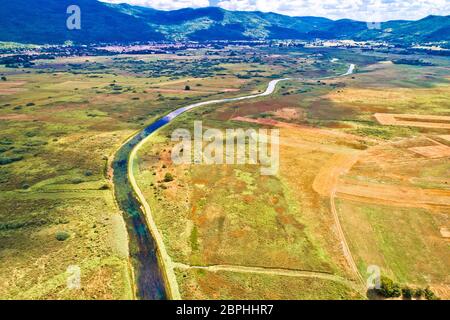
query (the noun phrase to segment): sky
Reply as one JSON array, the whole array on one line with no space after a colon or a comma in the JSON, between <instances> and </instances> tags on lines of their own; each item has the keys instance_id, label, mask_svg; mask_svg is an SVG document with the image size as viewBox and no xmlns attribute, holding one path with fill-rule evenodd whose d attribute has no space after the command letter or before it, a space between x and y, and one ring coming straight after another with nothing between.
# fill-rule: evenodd
<instances>
[{"instance_id":1,"label":"sky","mask_svg":"<svg viewBox=\"0 0 450 320\"><path fill-rule=\"evenodd\" d=\"M211 6L218 6L230 10L274 12L287 15L296 16L320 16L335 19L348 18L363 21L383 21L400 19L413 20L417 20L422 18L431 14L438 15L450 15L450 0L283 0L175 0L101 0L101 1L113 3L126 3L137 5L146 6L162 10L172 10L190 7L195 8Z\"/></svg>"}]
</instances>

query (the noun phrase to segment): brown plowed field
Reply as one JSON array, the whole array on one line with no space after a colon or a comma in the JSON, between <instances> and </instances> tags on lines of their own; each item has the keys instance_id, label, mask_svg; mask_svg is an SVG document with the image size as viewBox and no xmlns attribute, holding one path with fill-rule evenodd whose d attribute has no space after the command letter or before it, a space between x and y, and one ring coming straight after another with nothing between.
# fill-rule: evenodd
<instances>
[{"instance_id":1,"label":"brown plowed field","mask_svg":"<svg viewBox=\"0 0 450 320\"><path fill-rule=\"evenodd\" d=\"M418 147L408 149L411 151L426 157L428 158L437 159L439 158L450 157L450 147L448 147L444 145L433 145L435 146Z\"/></svg>"},{"instance_id":2,"label":"brown plowed field","mask_svg":"<svg viewBox=\"0 0 450 320\"><path fill-rule=\"evenodd\" d=\"M329 197L338 184L339 177L344 174L348 172L358 160L358 156L354 154L335 154L330 160L320 171L316 177L313 184L313 189L322 196Z\"/></svg>"},{"instance_id":3,"label":"brown plowed field","mask_svg":"<svg viewBox=\"0 0 450 320\"><path fill-rule=\"evenodd\" d=\"M411 114L394 114L380 113L376 113L374 116L380 124L384 125L403 126L429 128L446 129L450 129L450 117L446 116L415 115Z\"/></svg>"},{"instance_id":4,"label":"brown plowed field","mask_svg":"<svg viewBox=\"0 0 450 320\"><path fill-rule=\"evenodd\" d=\"M379 184L355 181L344 181L339 182L337 189L337 197L349 200L354 200L362 202L375 203L394 206L409 207L445 206L450 206L450 190L445 190L427 189L390 185Z\"/></svg>"}]
</instances>

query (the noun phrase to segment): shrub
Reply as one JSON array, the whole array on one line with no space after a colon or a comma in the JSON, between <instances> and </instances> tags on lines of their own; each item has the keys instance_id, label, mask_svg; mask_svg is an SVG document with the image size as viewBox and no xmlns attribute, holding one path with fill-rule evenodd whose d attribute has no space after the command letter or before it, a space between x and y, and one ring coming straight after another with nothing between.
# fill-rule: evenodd
<instances>
[{"instance_id":1,"label":"shrub","mask_svg":"<svg viewBox=\"0 0 450 320\"><path fill-rule=\"evenodd\" d=\"M59 241L63 241L67 240L70 236L67 232L57 232L55 236L55 238Z\"/></svg>"},{"instance_id":2,"label":"shrub","mask_svg":"<svg viewBox=\"0 0 450 320\"><path fill-rule=\"evenodd\" d=\"M7 81L7 78L4 76L2 76L1 79L3 81Z\"/></svg>"},{"instance_id":3,"label":"shrub","mask_svg":"<svg viewBox=\"0 0 450 320\"><path fill-rule=\"evenodd\" d=\"M174 178L172 174L170 173L166 173L164 178L164 182L170 182L174 180Z\"/></svg>"},{"instance_id":4,"label":"shrub","mask_svg":"<svg viewBox=\"0 0 450 320\"><path fill-rule=\"evenodd\" d=\"M4 165L11 164L11 163L23 160L23 157L21 156L18 156L14 157L6 157L0 158L0 165Z\"/></svg>"},{"instance_id":5,"label":"shrub","mask_svg":"<svg viewBox=\"0 0 450 320\"><path fill-rule=\"evenodd\" d=\"M419 299L423 297L424 295L424 290L420 288L417 288L414 292L414 297L417 299Z\"/></svg>"},{"instance_id":6,"label":"shrub","mask_svg":"<svg viewBox=\"0 0 450 320\"><path fill-rule=\"evenodd\" d=\"M8 138L3 138L5 139L0 140L0 144L3 145L12 145L14 142Z\"/></svg>"},{"instance_id":7,"label":"shrub","mask_svg":"<svg viewBox=\"0 0 450 320\"><path fill-rule=\"evenodd\" d=\"M108 184L106 184L102 185L99 189L100 190L109 190L110 188Z\"/></svg>"},{"instance_id":8,"label":"shrub","mask_svg":"<svg viewBox=\"0 0 450 320\"><path fill-rule=\"evenodd\" d=\"M190 86L188 85L186 85L185 88L186 92L187 91L191 90Z\"/></svg>"},{"instance_id":9,"label":"shrub","mask_svg":"<svg viewBox=\"0 0 450 320\"><path fill-rule=\"evenodd\" d=\"M402 288L402 294L405 299L411 299L413 295L414 291L414 290L407 286L406 286Z\"/></svg>"},{"instance_id":10,"label":"shrub","mask_svg":"<svg viewBox=\"0 0 450 320\"><path fill-rule=\"evenodd\" d=\"M83 179L79 178L75 178L71 180L72 184L80 184L84 182Z\"/></svg>"},{"instance_id":11,"label":"shrub","mask_svg":"<svg viewBox=\"0 0 450 320\"><path fill-rule=\"evenodd\" d=\"M34 137L38 134L37 133L33 131L28 131L30 132L26 132L25 135L27 137L31 137L29 138Z\"/></svg>"},{"instance_id":12,"label":"shrub","mask_svg":"<svg viewBox=\"0 0 450 320\"><path fill-rule=\"evenodd\" d=\"M399 284L395 284L395 282L393 288L392 293L392 297L401 297L402 293L401 288Z\"/></svg>"},{"instance_id":13,"label":"shrub","mask_svg":"<svg viewBox=\"0 0 450 320\"><path fill-rule=\"evenodd\" d=\"M434 293L428 286L424 291L425 298L428 300L438 300L438 298Z\"/></svg>"},{"instance_id":14,"label":"shrub","mask_svg":"<svg viewBox=\"0 0 450 320\"><path fill-rule=\"evenodd\" d=\"M33 141L29 141L23 144L26 146L30 147L34 147L43 146L49 144L45 141L42 141L37 140Z\"/></svg>"},{"instance_id":15,"label":"shrub","mask_svg":"<svg viewBox=\"0 0 450 320\"><path fill-rule=\"evenodd\" d=\"M0 146L0 154L8 151L14 148L12 147L4 147Z\"/></svg>"},{"instance_id":16,"label":"shrub","mask_svg":"<svg viewBox=\"0 0 450 320\"><path fill-rule=\"evenodd\" d=\"M84 174L86 177L89 177L93 175L93 172L90 170L86 170Z\"/></svg>"}]
</instances>

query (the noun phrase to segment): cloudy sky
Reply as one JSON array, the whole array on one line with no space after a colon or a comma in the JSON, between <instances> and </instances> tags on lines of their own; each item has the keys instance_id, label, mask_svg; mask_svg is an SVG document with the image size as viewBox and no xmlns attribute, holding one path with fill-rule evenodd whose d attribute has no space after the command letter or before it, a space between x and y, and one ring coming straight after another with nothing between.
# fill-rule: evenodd
<instances>
[{"instance_id":1,"label":"cloudy sky","mask_svg":"<svg viewBox=\"0 0 450 320\"><path fill-rule=\"evenodd\" d=\"M233 10L256 10L266 12L275 12L288 15L297 16L322 16L334 19L344 18L348 18L366 21L381 21L399 19L407 19L414 20L419 19L431 14L442 15L450 15L450 0L101 0L105 2L118 3L128 3L136 5L141 5L163 10L170 10L190 7L194 8L210 6L219 6L226 9Z\"/></svg>"}]
</instances>

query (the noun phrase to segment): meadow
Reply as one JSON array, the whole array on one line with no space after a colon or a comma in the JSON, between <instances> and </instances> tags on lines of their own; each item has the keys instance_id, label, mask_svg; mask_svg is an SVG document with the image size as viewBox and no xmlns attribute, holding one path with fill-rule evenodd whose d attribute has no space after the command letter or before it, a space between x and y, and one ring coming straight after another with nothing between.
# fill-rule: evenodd
<instances>
[{"instance_id":1,"label":"meadow","mask_svg":"<svg viewBox=\"0 0 450 320\"><path fill-rule=\"evenodd\" d=\"M390 63L392 57L373 54L346 55L341 51L326 50L316 57L280 50L266 59L289 61L293 57L303 62L301 72L291 66L283 72L283 76L302 77L298 80L282 83L273 96L253 100L206 107L186 113L152 137L139 152L135 173L139 186L145 195L169 253L175 264L181 293L183 298L260 299L324 299L331 296L335 299L365 298L365 282L368 265L378 265L384 275L405 286L425 288L429 286L442 298L448 297L448 240L439 231L448 229L448 182L449 163L446 155L430 159L410 149L434 144L429 139L443 144L449 129L389 126L379 123L374 115L379 112L405 114L448 116L449 105L448 61L439 60L433 68ZM258 166L244 165L176 165L172 164L170 133L177 128L193 129L193 121L202 118L204 128L276 128L280 130L280 172L275 176L260 176ZM358 71L355 75L342 78L317 80L328 75L333 54L341 59L334 68L336 74L342 73L346 64L356 61ZM338 228L342 230L351 255L346 253ZM312 272L311 278L302 279L303 272ZM279 270L288 270L299 277L285 274ZM387 194L400 186L404 187L396 193ZM339 226L334 218L333 209L337 214ZM347 282L336 282L336 277Z\"/></svg>"}]
</instances>

